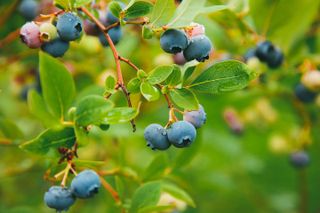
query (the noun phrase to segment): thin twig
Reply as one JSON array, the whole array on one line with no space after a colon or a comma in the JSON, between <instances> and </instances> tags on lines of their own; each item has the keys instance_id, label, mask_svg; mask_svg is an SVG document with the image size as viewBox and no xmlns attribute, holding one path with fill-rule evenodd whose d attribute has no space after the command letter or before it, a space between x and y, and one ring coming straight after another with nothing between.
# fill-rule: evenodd
<instances>
[{"instance_id":1,"label":"thin twig","mask_svg":"<svg viewBox=\"0 0 320 213\"><path fill-rule=\"evenodd\" d=\"M101 177L100 179L101 181L102 186L109 192L115 201L115 202L119 204L120 202L121 204L121 200L120 200L118 192L114 189L113 188L105 179Z\"/></svg>"},{"instance_id":2,"label":"thin twig","mask_svg":"<svg viewBox=\"0 0 320 213\"><path fill-rule=\"evenodd\" d=\"M119 60L120 60L126 63L136 70L137 71L140 69L132 62L128 59L121 56L119 56Z\"/></svg>"}]
</instances>

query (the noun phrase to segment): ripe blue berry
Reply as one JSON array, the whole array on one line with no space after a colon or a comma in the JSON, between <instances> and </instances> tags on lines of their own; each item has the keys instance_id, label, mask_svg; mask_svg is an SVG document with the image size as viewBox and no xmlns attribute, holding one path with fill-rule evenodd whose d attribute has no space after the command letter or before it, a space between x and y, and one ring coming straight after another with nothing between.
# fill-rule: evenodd
<instances>
[{"instance_id":1,"label":"ripe blue berry","mask_svg":"<svg viewBox=\"0 0 320 213\"><path fill-rule=\"evenodd\" d=\"M173 123L167 130L168 138L171 143L176 147L181 148L189 146L195 140L196 136L196 130L194 126L190 123L186 121L180 121Z\"/></svg>"},{"instance_id":2,"label":"ripe blue berry","mask_svg":"<svg viewBox=\"0 0 320 213\"><path fill-rule=\"evenodd\" d=\"M22 41L23 42L30 48L34 49L40 47L42 43L40 39L40 30L38 25L37 25L33 22L26 22L28 23L24 24L20 30L20 37Z\"/></svg>"},{"instance_id":3,"label":"ripe blue berry","mask_svg":"<svg viewBox=\"0 0 320 213\"><path fill-rule=\"evenodd\" d=\"M282 64L284 56L283 55L283 54L278 47L277 49L270 41L265 41L258 44L256 50L256 55L262 62L266 62L270 68L276 68L280 66Z\"/></svg>"},{"instance_id":4,"label":"ripe blue berry","mask_svg":"<svg viewBox=\"0 0 320 213\"><path fill-rule=\"evenodd\" d=\"M49 191L45 193L44 198L44 200L47 206L51 208L55 209L58 211L64 211L68 210L70 206L74 204L75 200L75 198L71 192L68 188L64 188L60 186L54 186L50 187Z\"/></svg>"},{"instance_id":5,"label":"ripe blue berry","mask_svg":"<svg viewBox=\"0 0 320 213\"><path fill-rule=\"evenodd\" d=\"M199 110L191 111L187 111L184 113L183 120L188 122L192 124L195 128L200 128L206 121L206 114L202 105L199 105Z\"/></svg>"},{"instance_id":6,"label":"ripe blue berry","mask_svg":"<svg viewBox=\"0 0 320 213\"><path fill-rule=\"evenodd\" d=\"M69 48L69 42L62 40L59 38L56 39L51 41L43 44L41 47L41 49L49 54L54 57L62 57Z\"/></svg>"},{"instance_id":7,"label":"ripe blue berry","mask_svg":"<svg viewBox=\"0 0 320 213\"><path fill-rule=\"evenodd\" d=\"M91 170L85 170L81 172L72 180L71 185L71 190L74 195L79 198L88 198L92 197L96 194L97 194L101 185L100 179L98 175L95 171Z\"/></svg>"},{"instance_id":8,"label":"ripe blue berry","mask_svg":"<svg viewBox=\"0 0 320 213\"><path fill-rule=\"evenodd\" d=\"M57 26L56 24L58 32L61 39L67 41L72 41L77 39L80 38L82 30L82 22L80 18L72 13L68 12L63 14L58 17Z\"/></svg>"},{"instance_id":9,"label":"ripe blue berry","mask_svg":"<svg viewBox=\"0 0 320 213\"><path fill-rule=\"evenodd\" d=\"M164 129L161 125L157 124L151 124L145 129L144 133L144 137L147 142L147 146L148 146L153 150L165 150L169 148L171 144L170 144L168 140L167 135L166 129Z\"/></svg>"},{"instance_id":10,"label":"ripe blue berry","mask_svg":"<svg viewBox=\"0 0 320 213\"><path fill-rule=\"evenodd\" d=\"M34 0L23 0L20 4L18 8L18 10L25 19L29 20L33 20L38 14L39 7L37 2Z\"/></svg>"},{"instance_id":11,"label":"ripe blue berry","mask_svg":"<svg viewBox=\"0 0 320 213\"><path fill-rule=\"evenodd\" d=\"M309 103L314 101L317 95L316 93L310 90L303 85L302 84L298 84L295 89L295 94L298 99L302 102Z\"/></svg>"},{"instance_id":12,"label":"ripe blue berry","mask_svg":"<svg viewBox=\"0 0 320 213\"><path fill-rule=\"evenodd\" d=\"M297 168L301 168L305 167L309 164L310 160L308 153L304 151L297 151L299 152L292 153L290 156L290 161L293 166Z\"/></svg>"},{"instance_id":13,"label":"ripe blue berry","mask_svg":"<svg viewBox=\"0 0 320 213\"><path fill-rule=\"evenodd\" d=\"M117 44L120 40L122 36L122 31L120 27L114 27L116 28L111 28L108 32L109 35L114 44ZM103 33L100 33L99 36L100 43L104 46L109 46L109 45Z\"/></svg>"},{"instance_id":14,"label":"ripe blue berry","mask_svg":"<svg viewBox=\"0 0 320 213\"><path fill-rule=\"evenodd\" d=\"M204 62L205 60L209 59L209 55L212 49L212 44L210 40L207 36L203 35L199 35L192 38L189 45L188 46L184 51L183 53L186 60L189 61L196 59L196 60L200 62Z\"/></svg>"},{"instance_id":15,"label":"ripe blue berry","mask_svg":"<svg viewBox=\"0 0 320 213\"><path fill-rule=\"evenodd\" d=\"M106 21L108 25L114 24L115 23L119 21L119 19L112 14L109 8L108 9L106 17ZM126 6L124 3L120 2L118 2L120 5L122 9L123 10Z\"/></svg>"},{"instance_id":16,"label":"ripe blue berry","mask_svg":"<svg viewBox=\"0 0 320 213\"><path fill-rule=\"evenodd\" d=\"M183 31L174 29L169 29L162 34L160 38L160 43L161 47L165 52L175 54L180 52L187 48L189 42L187 37L185 33Z\"/></svg>"}]
</instances>

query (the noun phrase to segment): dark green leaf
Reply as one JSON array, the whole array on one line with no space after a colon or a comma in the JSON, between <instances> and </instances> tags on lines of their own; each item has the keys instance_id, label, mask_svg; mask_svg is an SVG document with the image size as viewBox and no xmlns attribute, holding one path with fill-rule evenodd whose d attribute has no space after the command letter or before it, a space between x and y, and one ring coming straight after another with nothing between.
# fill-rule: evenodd
<instances>
[{"instance_id":1,"label":"dark green leaf","mask_svg":"<svg viewBox=\"0 0 320 213\"><path fill-rule=\"evenodd\" d=\"M131 213L136 213L141 209L149 206L153 206L157 204L160 198L161 190L161 182L156 181L158 182L152 182L146 183L139 187L135 192L132 199L131 207L129 211Z\"/></svg>"},{"instance_id":2,"label":"dark green leaf","mask_svg":"<svg viewBox=\"0 0 320 213\"><path fill-rule=\"evenodd\" d=\"M130 80L127 85L128 92L133 93L131 94L138 93L140 92L140 86L141 82L139 78L134 78Z\"/></svg>"},{"instance_id":3,"label":"dark green leaf","mask_svg":"<svg viewBox=\"0 0 320 213\"><path fill-rule=\"evenodd\" d=\"M212 93L214 94L224 92L229 92L245 88L248 84L249 80L255 75L248 68L244 63L238 61L233 60L229 60L221 62L215 64L206 70L187 87L198 92L208 93Z\"/></svg>"},{"instance_id":4,"label":"dark green leaf","mask_svg":"<svg viewBox=\"0 0 320 213\"><path fill-rule=\"evenodd\" d=\"M75 121L78 126L87 126L91 124L100 124L103 119L107 116L109 111L113 109L113 104L110 100L105 100L102 96L92 95L91 95L84 98L78 103L75 115Z\"/></svg>"},{"instance_id":5,"label":"dark green leaf","mask_svg":"<svg viewBox=\"0 0 320 213\"><path fill-rule=\"evenodd\" d=\"M151 83L143 82L140 86L140 90L145 99L149 101L154 101L159 99L160 95L160 93L158 89L150 84Z\"/></svg>"},{"instance_id":6,"label":"dark green leaf","mask_svg":"<svg viewBox=\"0 0 320 213\"><path fill-rule=\"evenodd\" d=\"M42 133L36 138L21 145L20 146L21 149L39 154L45 154L52 148L64 147L71 148L74 144L76 139L74 131L75 130L71 127L66 127L62 129L48 129Z\"/></svg>"},{"instance_id":7,"label":"dark green leaf","mask_svg":"<svg viewBox=\"0 0 320 213\"><path fill-rule=\"evenodd\" d=\"M153 6L150 2L142 1L135 1L130 7L125 10L125 14L124 17L127 18L131 19L136 18L147 15L148 14L151 12Z\"/></svg>"},{"instance_id":8,"label":"dark green leaf","mask_svg":"<svg viewBox=\"0 0 320 213\"><path fill-rule=\"evenodd\" d=\"M198 109L199 105L198 101L196 97L193 92L187 89L183 88L181 89L176 89L170 90L169 94L174 103L178 106L184 109L189 110L193 110Z\"/></svg>"},{"instance_id":9,"label":"dark green leaf","mask_svg":"<svg viewBox=\"0 0 320 213\"><path fill-rule=\"evenodd\" d=\"M51 114L48 110L46 105L43 99L35 90L31 90L28 94L28 104L30 112L40 120L42 121L45 126L50 127L55 126L59 124L59 119L58 119Z\"/></svg>"},{"instance_id":10,"label":"dark green leaf","mask_svg":"<svg viewBox=\"0 0 320 213\"><path fill-rule=\"evenodd\" d=\"M183 77L183 82L185 83L193 73L196 67L197 66L190 66L192 67L188 67L185 71Z\"/></svg>"},{"instance_id":11,"label":"dark green leaf","mask_svg":"<svg viewBox=\"0 0 320 213\"><path fill-rule=\"evenodd\" d=\"M153 85L158 84L164 81L169 77L173 70L173 66L159 66L150 72L148 77L147 78L148 82Z\"/></svg>"},{"instance_id":12,"label":"dark green leaf","mask_svg":"<svg viewBox=\"0 0 320 213\"><path fill-rule=\"evenodd\" d=\"M45 53L40 51L40 76L41 82L42 92L45 102L49 109L53 114L56 117L63 120L64 116L71 104L75 95L75 87L74 82L70 73L61 62Z\"/></svg>"},{"instance_id":13,"label":"dark green leaf","mask_svg":"<svg viewBox=\"0 0 320 213\"><path fill-rule=\"evenodd\" d=\"M166 80L166 84L170 86L175 86L179 84L180 82L181 84L181 71L180 67L179 67L175 65L174 64L172 72L168 77Z\"/></svg>"}]
</instances>

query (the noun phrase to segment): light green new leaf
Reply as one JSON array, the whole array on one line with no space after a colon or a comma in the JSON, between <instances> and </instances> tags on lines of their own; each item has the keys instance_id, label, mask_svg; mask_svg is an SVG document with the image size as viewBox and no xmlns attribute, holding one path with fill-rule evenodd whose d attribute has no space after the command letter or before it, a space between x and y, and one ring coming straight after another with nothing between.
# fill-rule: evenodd
<instances>
[{"instance_id":1,"label":"light green new leaf","mask_svg":"<svg viewBox=\"0 0 320 213\"><path fill-rule=\"evenodd\" d=\"M91 0L74 0L73 7L76 8L82 7L86 5L87 5L93 1Z\"/></svg>"},{"instance_id":2,"label":"light green new leaf","mask_svg":"<svg viewBox=\"0 0 320 213\"><path fill-rule=\"evenodd\" d=\"M21 149L43 155L47 153L50 149L54 148L63 147L71 148L74 144L76 139L74 131L75 130L71 127L66 127L62 129L48 129L43 132L36 138L21 145L20 146Z\"/></svg>"},{"instance_id":3,"label":"light green new leaf","mask_svg":"<svg viewBox=\"0 0 320 213\"><path fill-rule=\"evenodd\" d=\"M50 127L51 127L59 125L59 119L55 117L49 112L47 107L42 96L38 94L35 90L31 90L28 94L28 104L30 112L40 120L42 121L45 126Z\"/></svg>"},{"instance_id":4,"label":"light green new leaf","mask_svg":"<svg viewBox=\"0 0 320 213\"><path fill-rule=\"evenodd\" d=\"M137 189L134 194L132 199L131 208L129 209L129 213L135 213L139 212L140 209L150 206L155 206L158 202L160 198L161 193L161 189L162 183L158 181L154 181L156 182L149 182L144 184Z\"/></svg>"},{"instance_id":5,"label":"light green new leaf","mask_svg":"<svg viewBox=\"0 0 320 213\"><path fill-rule=\"evenodd\" d=\"M100 124L100 123L107 115L109 111L113 109L113 104L110 100L106 100L101 96L93 95L91 95L84 98L78 103L76 108L75 119L76 125L81 126L87 126L91 124Z\"/></svg>"},{"instance_id":6,"label":"light green new leaf","mask_svg":"<svg viewBox=\"0 0 320 213\"><path fill-rule=\"evenodd\" d=\"M246 64L235 60L229 60L221 62L215 64L206 70L199 76L187 87L197 92L210 93L215 94L223 92L229 92L242 89L247 86L249 81L254 77L254 73L250 71Z\"/></svg>"},{"instance_id":7,"label":"light green new leaf","mask_svg":"<svg viewBox=\"0 0 320 213\"><path fill-rule=\"evenodd\" d=\"M201 11L203 10L206 0L184 0L179 6L175 12L174 15L167 25L167 26L172 27L178 27L189 26L190 24Z\"/></svg>"},{"instance_id":8,"label":"light green new leaf","mask_svg":"<svg viewBox=\"0 0 320 213\"><path fill-rule=\"evenodd\" d=\"M173 65L173 69L171 74L170 74L166 80L165 84L172 86L175 86L179 84L180 82L181 84L181 73L182 75L180 67L176 65Z\"/></svg>"},{"instance_id":9,"label":"light green new leaf","mask_svg":"<svg viewBox=\"0 0 320 213\"><path fill-rule=\"evenodd\" d=\"M126 8L124 17L127 18L131 19L136 18L147 15L148 14L151 12L153 6L154 5L149 2L143 1L135 1L130 7Z\"/></svg>"},{"instance_id":10,"label":"light green new leaf","mask_svg":"<svg viewBox=\"0 0 320 213\"><path fill-rule=\"evenodd\" d=\"M193 92L185 88L180 88L182 89L176 89L170 90L169 94L174 103L180 107L187 110L194 110L198 109L199 105L198 101L196 97Z\"/></svg>"},{"instance_id":11,"label":"light green new leaf","mask_svg":"<svg viewBox=\"0 0 320 213\"><path fill-rule=\"evenodd\" d=\"M0 116L0 133L4 136L9 139L20 139L24 138L24 134L23 133L20 129L15 123L8 119L4 118Z\"/></svg>"},{"instance_id":12,"label":"light green new leaf","mask_svg":"<svg viewBox=\"0 0 320 213\"><path fill-rule=\"evenodd\" d=\"M112 1L109 5L108 7L111 12L114 16L118 18L120 17L120 13L122 10L121 6L120 6L119 2L115 1Z\"/></svg>"},{"instance_id":13,"label":"light green new leaf","mask_svg":"<svg viewBox=\"0 0 320 213\"><path fill-rule=\"evenodd\" d=\"M139 78L134 78L130 80L127 85L128 92L132 94L137 93L141 92L140 91L140 87L141 81Z\"/></svg>"},{"instance_id":14,"label":"light green new leaf","mask_svg":"<svg viewBox=\"0 0 320 213\"><path fill-rule=\"evenodd\" d=\"M224 5L214 5L216 6L203 7L203 8L199 13L205 14L209 14L221 11L222 10L228 9L228 6Z\"/></svg>"},{"instance_id":15,"label":"light green new leaf","mask_svg":"<svg viewBox=\"0 0 320 213\"><path fill-rule=\"evenodd\" d=\"M172 17L176 8L174 0L157 0L153 8L152 14L151 14L150 18L150 22L153 27L159 27L167 24Z\"/></svg>"},{"instance_id":16,"label":"light green new leaf","mask_svg":"<svg viewBox=\"0 0 320 213\"><path fill-rule=\"evenodd\" d=\"M196 208L194 207L196 206L193 200L189 194L185 191L179 187L170 183L166 182L164 182L162 186L163 191L164 191L170 194L174 197L185 202L192 207Z\"/></svg>"},{"instance_id":17,"label":"light green new leaf","mask_svg":"<svg viewBox=\"0 0 320 213\"><path fill-rule=\"evenodd\" d=\"M160 92L157 88L153 86L149 83L147 82L143 82L140 86L140 90L142 94L145 98L145 99L149 101L153 101L158 100L160 96Z\"/></svg>"},{"instance_id":18,"label":"light green new leaf","mask_svg":"<svg viewBox=\"0 0 320 213\"><path fill-rule=\"evenodd\" d=\"M108 76L105 81L105 93L111 93L111 94L115 93L116 79L112 76Z\"/></svg>"},{"instance_id":19,"label":"light green new leaf","mask_svg":"<svg viewBox=\"0 0 320 213\"><path fill-rule=\"evenodd\" d=\"M173 66L159 66L150 72L148 77L147 78L148 82L153 85L158 84L164 81L169 77L173 70Z\"/></svg>"},{"instance_id":20,"label":"light green new leaf","mask_svg":"<svg viewBox=\"0 0 320 213\"><path fill-rule=\"evenodd\" d=\"M127 122L135 118L138 114L138 110L130 107L116 107L118 108L114 108L108 112L103 121L108 124L113 124Z\"/></svg>"},{"instance_id":21,"label":"light green new leaf","mask_svg":"<svg viewBox=\"0 0 320 213\"><path fill-rule=\"evenodd\" d=\"M48 108L56 118L62 119L73 101L75 94L75 87L73 79L70 73L62 63L56 59L45 53L40 51L40 75L42 91L45 102Z\"/></svg>"}]
</instances>

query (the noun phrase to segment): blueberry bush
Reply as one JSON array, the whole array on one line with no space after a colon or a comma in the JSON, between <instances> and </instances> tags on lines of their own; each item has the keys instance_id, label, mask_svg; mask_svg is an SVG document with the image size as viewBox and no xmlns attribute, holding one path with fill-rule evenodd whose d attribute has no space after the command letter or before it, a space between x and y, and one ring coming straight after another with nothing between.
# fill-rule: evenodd
<instances>
[{"instance_id":1,"label":"blueberry bush","mask_svg":"<svg viewBox=\"0 0 320 213\"><path fill-rule=\"evenodd\" d=\"M0 0L0 142L0 212L18 213L39 212L119 212L124 213L173 212L319 212L319 207L320 119L320 0L181 0L18 0L8 1Z\"/></svg>"}]
</instances>

